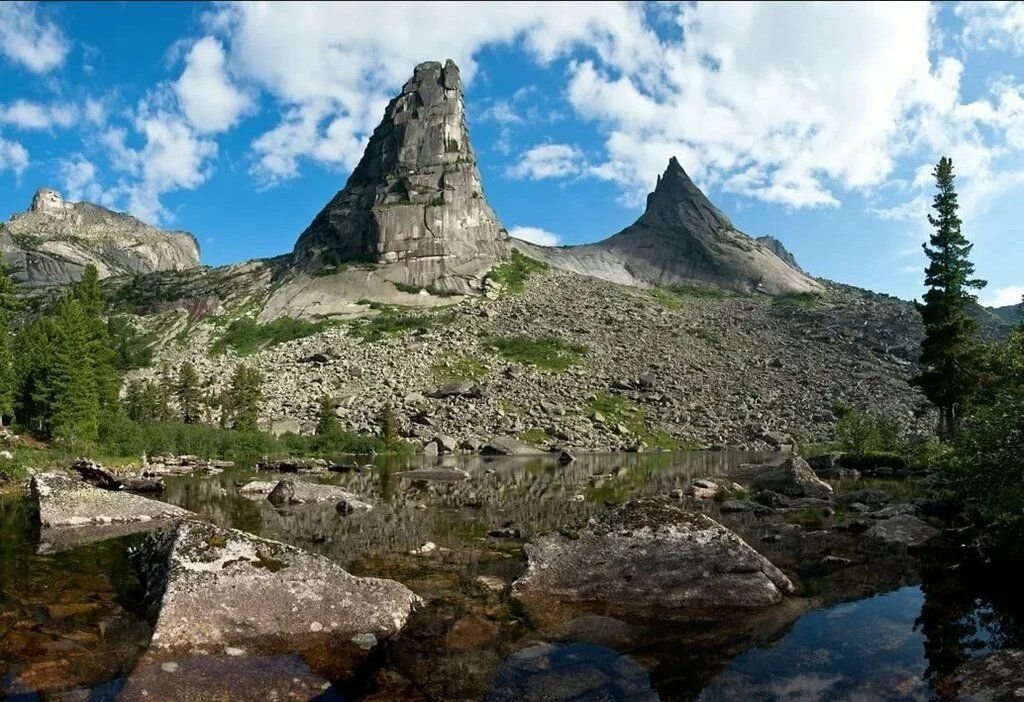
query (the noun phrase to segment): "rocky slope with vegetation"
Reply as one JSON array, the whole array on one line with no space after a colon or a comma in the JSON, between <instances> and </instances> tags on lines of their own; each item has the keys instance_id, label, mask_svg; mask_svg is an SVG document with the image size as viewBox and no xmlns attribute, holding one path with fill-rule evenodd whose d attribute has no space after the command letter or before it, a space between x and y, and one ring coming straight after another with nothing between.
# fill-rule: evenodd
<instances>
[{"instance_id":1,"label":"rocky slope with vegetation","mask_svg":"<svg viewBox=\"0 0 1024 702\"><path fill-rule=\"evenodd\" d=\"M487 296L459 299L431 311L363 303L365 318L347 321L310 323L284 319L261 325L252 318L253 303L240 299L205 318L195 314L196 303L165 304L162 312L139 319L142 326L160 340L156 364L135 374L151 378L188 360L195 364L211 395L225 385L239 362L257 368L265 378L261 417L268 428L309 432L316 426L319 398L329 396L345 429L377 433L382 410L394 409L401 432L428 444L438 434L473 447L496 435L514 435L545 448L556 445L595 450L727 445L754 447L829 439L838 409L853 406L887 417L910 429L929 426L920 416L921 398L909 384L921 331L916 311L904 301L832 284L821 293L770 297L688 287L640 289L558 270L519 255L490 275Z\"/></svg>"},{"instance_id":2,"label":"rocky slope with vegetation","mask_svg":"<svg viewBox=\"0 0 1024 702\"><path fill-rule=\"evenodd\" d=\"M66 285L78 280L87 264L95 265L101 278L164 270L185 270L199 265L199 246L192 234L161 230L126 214L115 212L89 202L66 202L59 193L49 188L42 188L37 191L27 212L14 215L9 221L0 225L0 261L14 267L16 279L31 286Z\"/></svg>"}]
</instances>

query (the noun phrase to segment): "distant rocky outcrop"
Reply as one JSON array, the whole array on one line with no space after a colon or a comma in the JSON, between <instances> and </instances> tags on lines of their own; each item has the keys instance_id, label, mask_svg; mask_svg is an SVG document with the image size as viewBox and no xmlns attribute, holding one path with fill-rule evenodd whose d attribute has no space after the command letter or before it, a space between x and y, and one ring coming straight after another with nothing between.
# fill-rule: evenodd
<instances>
[{"instance_id":1,"label":"distant rocky outcrop","mask_svg":"<svg viewBox=\"0 0 1024 702\"><path fill-rule=\"evenodd\" d=\"M793 268L803 274L805 272L798 263L795 257L784 245L781 241L772 236L760 236L755 239L755 241L771 249L776 255Z\"/></svg>"},{"instance_id":2,"label":"distant rocky outcrop","mask_svg":"<svg viewBox=\"0 0 1024 702\"><path fill-rule=\"evenodd\" d=\"M346 185L316 217L299 238L293 255L300 269L318 276L353 262L389 265L383 276L396 283L464 293L480 287L482 277L496 261L507 256L507 234L485 198L467 128L460 74L454 61L422 63L386 109L383 119L372 135L363 156Z\"/></svg>"},{"instance_id":3,"label":"distant rocky outcrop","mask_svg":"<svg viewBox=\"0 0 1024 702\"><path fill-rule=\"evenodd\" d=\"M629 285L658 285L691 284L715 287L747 293L760 292L772 295L785 293L822 291L821 284L804 274L780 242L770 237L756 240L737 230L730 220L700 191L673 156L648 199L645 211L635 223L604 241L582 246L547 248L516 241L515 246L553 265L575 272Z\"/></svg>"},{"instance_id":4,"label":"distant rocky outcrop","mask_svg":"<svg viewBox=\"0 0 1024 702\"><path fill-rule=\"evenodd\" d=\"M101 277L106 277L166 270L185 270L199 265L199 246L192 234L161 230L124 213L118 213L88 202L67 202L56 190L41 188L36 192L28 211L13 215L9 221L0 225L0 260L15 267L15 279L33 286L66 284L77 281L86 265L95 264Z\"/></svg>"}]
</instances>

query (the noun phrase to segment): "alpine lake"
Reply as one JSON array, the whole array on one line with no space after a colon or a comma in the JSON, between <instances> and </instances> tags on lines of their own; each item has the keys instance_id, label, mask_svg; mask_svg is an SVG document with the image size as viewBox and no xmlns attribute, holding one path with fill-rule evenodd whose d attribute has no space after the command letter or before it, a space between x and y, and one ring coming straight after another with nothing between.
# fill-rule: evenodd
<instances>
[{"instance_id":1,"label":"alpine lake","mask_svg":"<svg viewBox=\"0 0 1024 702\"><path fill-rule=\"evenodd\" d=\"M214 523L290 544L330 558L354 574L391 578L405 584L425 600L396 640L382 643L355 677L337 682L317 693L321 700L957 700L957 675L965 662L1003 648L1020 648L1024 641L1024 601L1009 574L995 572L950 536L917 550L890 544L869 544L843 531L844 510L722 514L718 501L684 498L733 530L787 574L797 586L797 593L771 615L741 627L650 617L631 619L591 613L551 630L537 626L508 592L526 568L523 546L534 535L580 523L614 503L642 496L662 496L687 487L695 479L728 475L736 466L767 456L736 452L585 455L565 467L552 458L449 458L440 462L468 471L468 480L413 482L398 474L439 460L376 458L345 473L287 475L232 468L216 475L168 477L156 498L185 508ZM0 494L0 698L13 700L114 701L147 646L152 629L141 608L142 588L128 555L146 536L135 534L74 547L49 543L38 525L27 491ZM331 504L276 508L262 495L240 494L238 486L250 481L286 478L337 484L374 503L372 512L343 515ZM241 663L236 699L266 699L256 682L269 665L306 670L307 661L253 659L250 676ZM872 484L909 499L915 487L894 479Z\"/></svg>"}]
</instances>

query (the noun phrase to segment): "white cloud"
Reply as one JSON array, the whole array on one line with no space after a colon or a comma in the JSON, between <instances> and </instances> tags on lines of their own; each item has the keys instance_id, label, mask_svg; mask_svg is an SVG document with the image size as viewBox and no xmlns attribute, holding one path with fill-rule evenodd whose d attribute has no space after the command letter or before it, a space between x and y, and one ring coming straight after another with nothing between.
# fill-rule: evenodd
<instances>
[{"instance_id":1,"label":"white cloud","mask_svg":"<svg viewBox=\"0 0 1024 702\"><path fill-rule=\"evenodd\" d=\"M210 30L225 37L231 71L269 92L280 103L281 123L253 143L257 175L266 182L296 176L303 158L334 168L351 168L360 158L366 139L381 118L384 105L410 75L414 65L426 59L453 58L461 67L464 80L471 80L475 70L474 54L484 45L520 41L538 61L547 62L564 55L571 47L585 43L608 61L638 63L650 58L657 42L650 41L642 6L623 3L592 3L523 2L466 4L454 3L244 3L220 5L206 17ZM388 31L367 31L371 27L386 27Z\"/></svg>"},{"instance_id":2,"label":"white cloud","mask_svg":"<svg viewBox=\"0 0 1024 702\"><path fill-rule=\"evenodd\" d=\"M26 149L22 145L17 142L5 139L0 136L0 172L7 170L11 170L15 175L20 177L29 164L29 155Z\"/></svg>"},{"instance_id":3,"label":"white cloud","mask_svg":"<svg viewBox=\"0 0 1024 702\"><path fill-rule=\"evenodd\" d=\"M542 246L560 246L560 238L555 234L541 228L525 226L518 226L510 229L509 234L511 237L532 243Z\"/></svg>"},{"instance_id":4,"label":"white cloud","mask_svg":"<svg viewBox=\"0 0 1024 702\"><path fill-rule=\"evenodd\" d=\"M86 200L95 202L102 199L102 191L96 182L97 170L94 164L79 154L75 154L72 158L61 160L60 165L60 171L63 189L63 193L68 200L75 201Z\"/></svg>"},{"instance_id":5,"label":"white cloud","mask_svg":"<svg viewBox=\"0 0 1024 702\"><path fill-rule=\"evenodd\" d=\"M129 212L148 222L165 222L173 219L172 213L165 208L160 199L166 193L181 189L194 189L206 181L210 173L208 162L217 154L217 144L211 140L198 136L180 116L160 111L150 112L143 105L133 123L134 129L144 142L140 149L127 145L128 133L124 128L111 128L100 139L107 146L113 166L127 175L111 192L116 201L124 201Z\"/></svg>"},{"instance_id":6,"label":"white cloud","mask_svg":"<svg viewBox=\"0 0 1024 702\"><path fill-rule=\"evenodd\" d=\"M251 99L231 83L225 69L225 55L221 44L216 38L208 36L196 41L187 55L185 69L174 87L184 113L191 124L199 131L210 133L224 131L232 127L251 106Z\"/></svg>"},{"instance_id":7,"label":"white cloud","mask_svg":"<svg viewBox=\"0 0 1024 702\"><path fill-rule=\"evenodd\" d=\"M576 147L566 144L541 144L522 153L516 163L507 170L507 176L517 179L539 180L571 177L580 174L584 168L584 156Z\"/></svg>"},{"instance_id":8,"label":"white cloud","mask_svg":"<svg viewBox=\"0 0 1024 702\"><path fill-rule=\"evenodd\" d=\"M40 17L41 4L34 2L0 2L0 52L10 61L21 65L35 73L44 73L61 66L70 48L69 44L62 32L55 24Z\"/></svg>"},{"instance_id":9,"label":"white cloud","mask_svg":"<svg viewBox=\"0 0 1024 702\"><path fill-rule=\"evenodd\" d=\"M1024 297L1024 285L1014 285L991 290L984 296L982 304L992 307L1000 307L1014 305L1019 305Z\"/></svg>"},{"instance_id":10,"label":"white cloud","mask_svg":"<svg viewBox=\"0 0 1024 702\"><path fill-rule=\"evenodd\" d=\"M68 128L74 124L77 116L77 111L73 106L64 104L44 105L26 100L20 99L6 105L0 105L0 123L6 123L20 129L29 130L44 130L56 127Z\"/></svg>"},{"instance_id":11,"label":"white cloud","mask_svg":"<svg viewBox=\"0 0 1024 702\"><path fill-rule=\"evenodd\" d=\"M954 13L964 21L964 26L961 39L965 46L972 48L988 46L994 48L1011 50L1019 54L1024 52L1024 2L1016 1L991 1L987 2L959 2Z\"/></svg>"}]
</instances>

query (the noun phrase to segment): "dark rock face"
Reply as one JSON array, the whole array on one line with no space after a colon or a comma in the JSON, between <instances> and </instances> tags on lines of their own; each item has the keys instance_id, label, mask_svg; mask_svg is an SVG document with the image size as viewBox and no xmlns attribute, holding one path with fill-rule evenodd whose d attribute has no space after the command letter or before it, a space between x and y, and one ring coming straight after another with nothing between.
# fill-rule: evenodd
<instances>
[{"instance_id":1,"label":"dark rock face","mask_svg":"<svg viewBox=\"0 0 1024 702\"><path fill-rule=\"evenodd\" d=\"M101 277L195 268L199 265L199 246L192 234L161 230L126 214L115 212L87 202L66 202L56 190L42 188L37 191L28 212L14 215L7 223L0 224L0 260L15 267L15 279L30 286L63 285L77 281L88 263L95 265Z\"/></svg>"},{"instance_id":2,"label":"dark rock face","mask_svg":"<svg viewBox=\"0 0 1024 702\"><path fill-rule=\"evenodd\" d=\"M558 267L620 283L650 285L694 284L745 292L774 294L823 291L821 284L805 275L778 241L756 240L737 230L730 220L701 192L673 156L648 199L645 211L634 224L605 240L591 245L553 249L516 242L516 246Z\"/></svg>"},{"instance_id":3,"label":"dark rock face","mask_svg":"<svg viewBox=\"0 0 1024 702\"><path fill-rule=\"evenodd\" d=\"M727 610L749 610L777 604L794 588L784 574L730 530L705 515L668 500L646 498L628 502L593 519L574 535L550 534L527 544L528 572L513 584L513 595L540 616L553 605L596 605L602 608L643 611L656 608L660 615L715 619Z\"/></svg>"},{"instance_id":4,"label":"dark rock face","mask_svg":"<svg viewBox=\"0 0 1024 702\"><path fill-rule=\"evenodd\" d=\"M417 66L413 76L387 107L384 118L373 134L362 158L345 186L317 216L300 237L295 248L295 260L301 268L313 272L348 261L396 264L394 282L465 292L481 287L482 276L496 261L507 257L507 234L484 197L479 174L466 123L459 68L449 59L444 65L430 61Z\"/></svg>"},{"instance_id":5,"label":"dark rock face","mask_svg":"<svg viewBox=\"0 0 1024 702\"><path fill-rule=\"evenodd\" d=\"M397 635L420 599L404 585L391 580L353 576L329 559L277 542L204 523L184 522L175 529L156 533L132 557L145 587L148 607L154 622L153 636L142 664L178 659L191 655L276 655L297 653L319 673L329 678L342 679L350 675L380 641Z\"/></svg>"}]
</instances>

